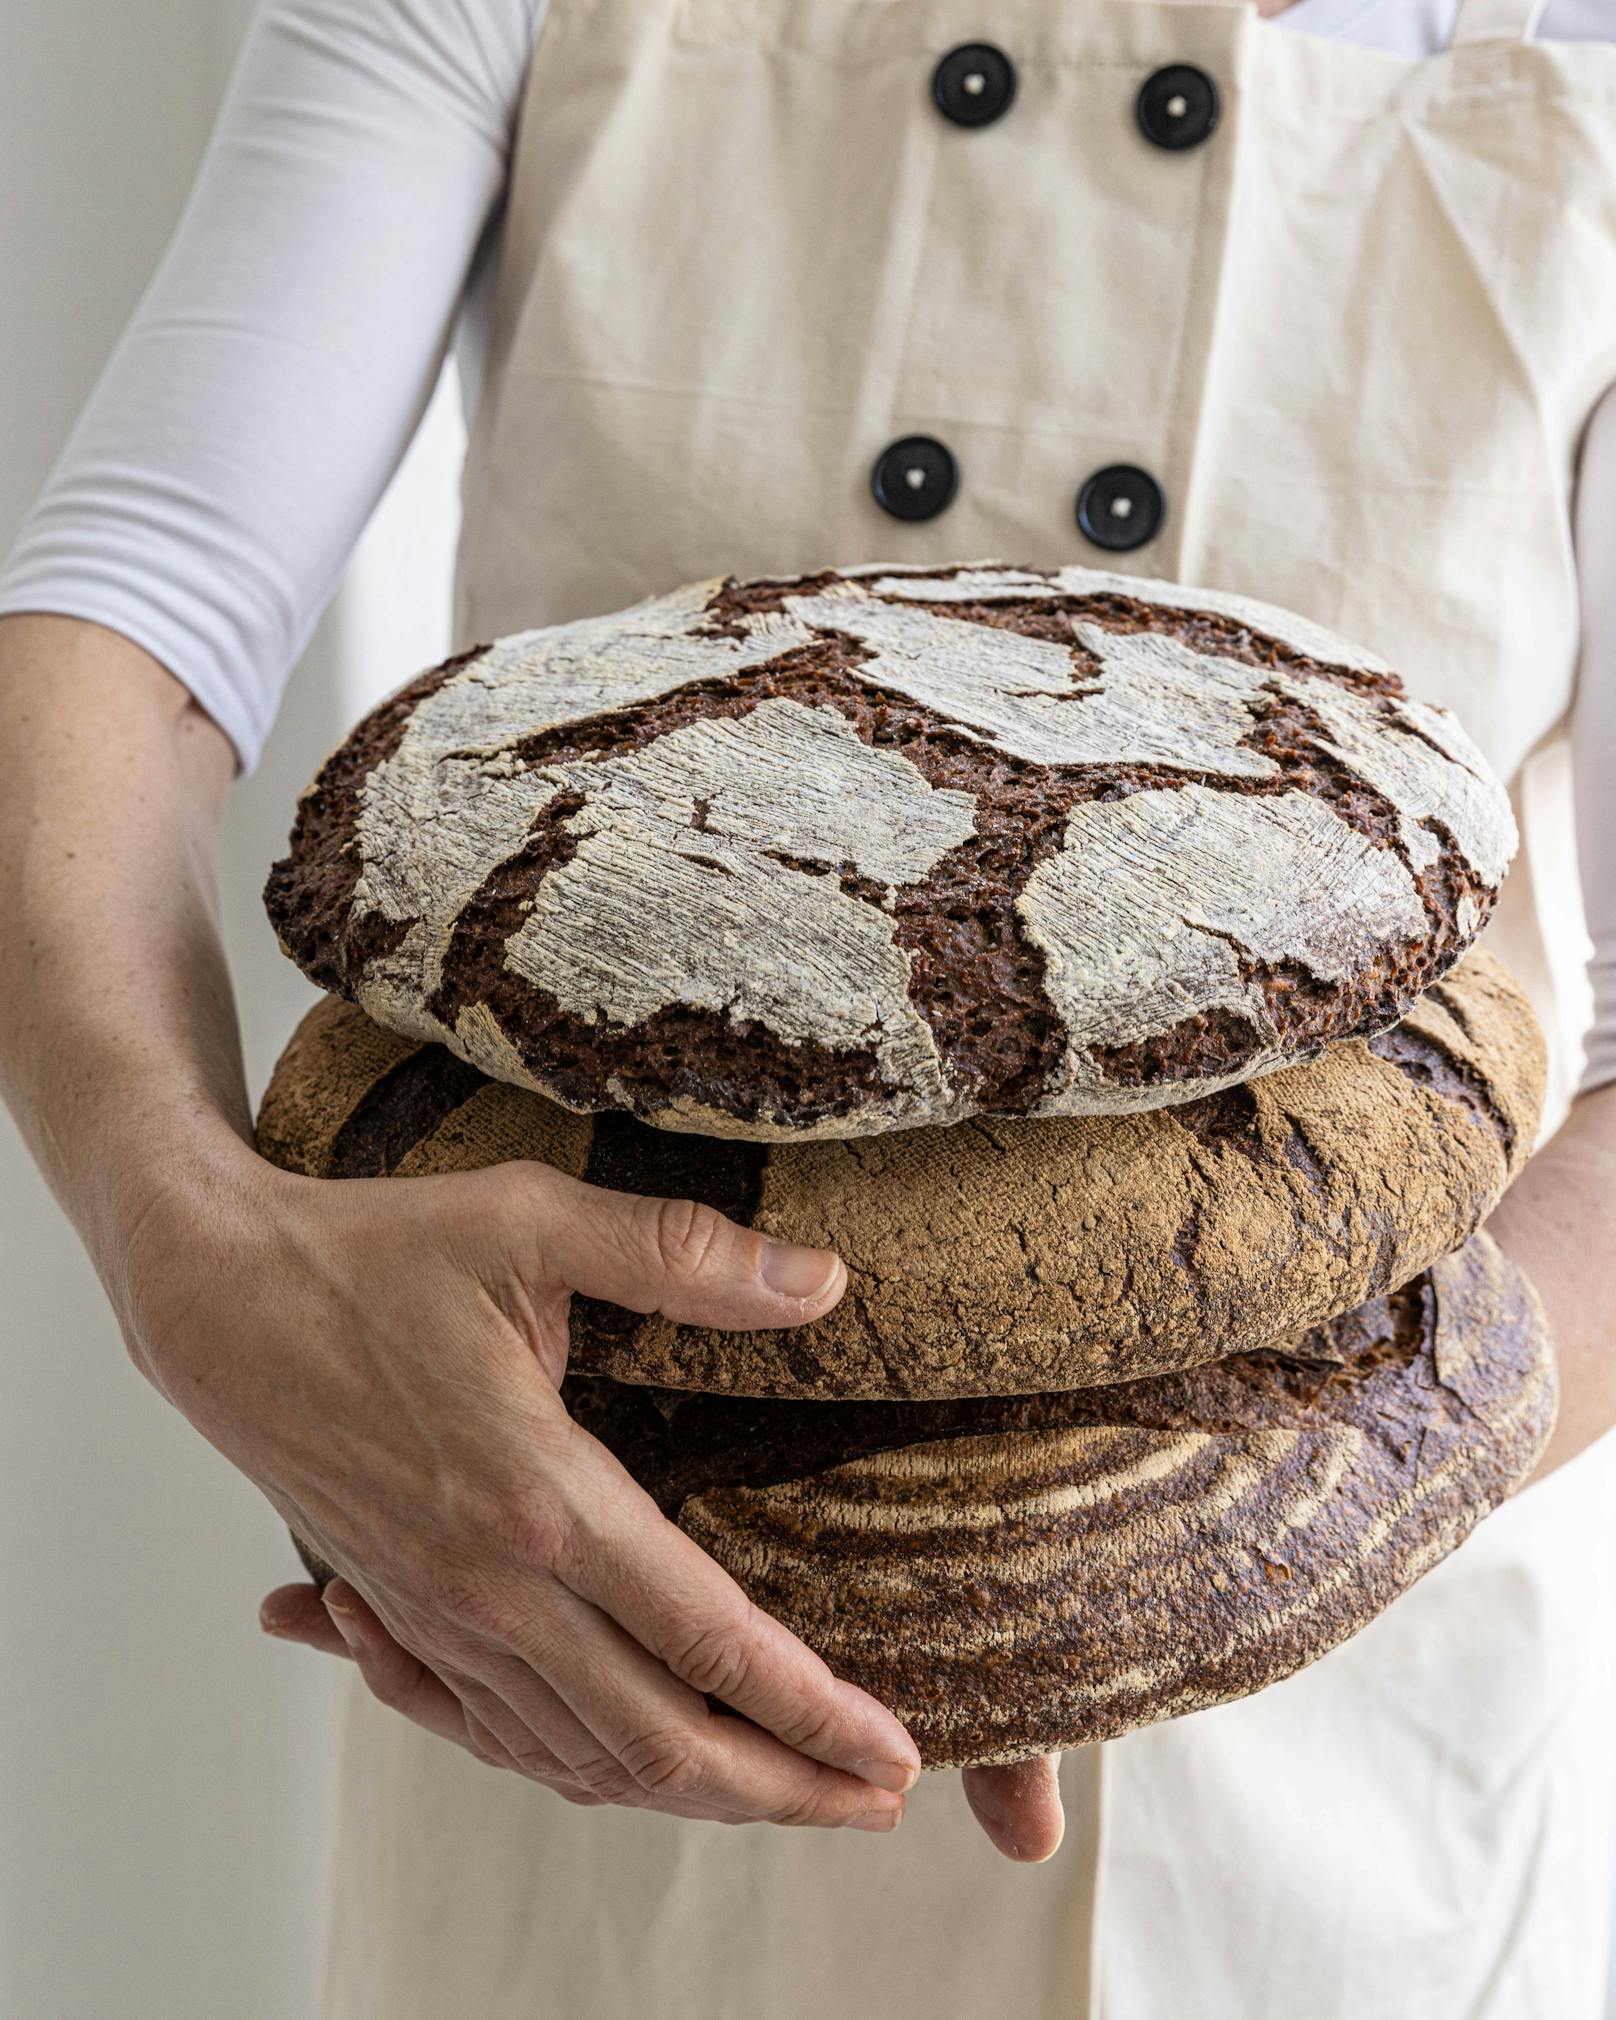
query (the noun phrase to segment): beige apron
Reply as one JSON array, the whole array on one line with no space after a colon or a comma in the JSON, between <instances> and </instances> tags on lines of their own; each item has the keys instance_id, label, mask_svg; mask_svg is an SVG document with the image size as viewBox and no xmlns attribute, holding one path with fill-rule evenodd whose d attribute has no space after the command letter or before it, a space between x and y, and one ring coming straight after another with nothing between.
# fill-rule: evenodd
<instances>
[{"instance_id":1,"label":"beige apron","mask_svg":"<svg viewBox=\"0 0 1616 2020\"><path fill-rule=\"evenodd\" d=\"M1077 0L550 0L522 121L487 384L468 463L458 627L466 640L604 610L687 579L868 560L1090 562L1261 594L1365 640L1463 718L1525 802L1568 707L1578 632L1569 514L1582 426L1616 371L1616 49L1531 42L1531 0L1465 0L1453 48L1421 64L1273 29L1246 7ZM327 2020L807 2020L827 2013L1123 2020L1589 2020L1601 2011L1613 1820L1608 1724L1611 1465L1597 1452L1515 1504L1352 1644L1262 1697L1066 1760L1067 1847L1035 1871L1000 1861L969 1819L954 1777L926 1777L896 1838L722 1829L627 1813L575 1811L434 1741L350 1691L342 1749ZM1167 503L1159 533L1120 557L1090 547L1072 511L1084 478L1118 462L1149 471ZM925 522L884 515L868 476L883 447L911 433L941 438L959 465L955 502ZM948 122L929 96L938 58L987 35L1013 59L1019 88L1003 117L973 128ZM1222 118L1197 147L1152 146L1133 110L1141 81L1168 63L1193 63L1218 82ZM1517 872L1493 935L1558 1028L1530 867ZM1534 839L1565 811L1526 804Z\"/></svg>"}]
</instances>

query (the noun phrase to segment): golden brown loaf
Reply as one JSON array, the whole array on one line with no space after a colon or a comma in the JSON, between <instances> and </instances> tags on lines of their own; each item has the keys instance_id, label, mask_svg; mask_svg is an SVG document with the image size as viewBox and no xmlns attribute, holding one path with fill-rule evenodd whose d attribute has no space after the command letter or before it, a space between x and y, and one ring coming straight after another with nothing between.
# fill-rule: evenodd
<instances>
[{"instance_id":1,"label":"golden brown loaf","mask_svg":"<svg viewBox=\"0 0 1616 2020\"><path fill-rule=\"evenodd\" d=\"M826 1400L1006 1395L1136 1378L1267 1344L1396 1287L1466 1239L1528 1153L1537 1125L1543 1073L1542 1041L1523 997L1496 961L1479 949L1427 993L1394 1032L1181 1107L1125 1117L987 1120L853 1141L765 1145L652 1130L623 1115L575 1116L533 1093L489 1080L441 1047L397 1039L347 1004L329 999L311 1012L280 1062L258 1118L261 1147L274 1162L316 1176L423 1175L528 1157L624 1190L700 1198L775 1235L838 1248L850 1267L849 1293L823 1321L792 1333L722 1334L579 1300L573 1322L575 1369L664 1386Z\"/></svg>"}]
</instances>

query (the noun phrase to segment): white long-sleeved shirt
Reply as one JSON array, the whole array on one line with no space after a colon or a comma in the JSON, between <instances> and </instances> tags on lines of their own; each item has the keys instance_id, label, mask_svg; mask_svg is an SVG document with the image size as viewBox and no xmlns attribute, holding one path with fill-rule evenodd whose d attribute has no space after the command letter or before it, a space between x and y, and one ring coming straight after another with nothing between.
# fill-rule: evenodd
<instances>
[{"instance_id":1,"label":"white long-sleeved shirt","mask_svg":"<svg viewBox=\"0 0 1616 2020\"><path fill-rule=\"evenodd\" d=\"M166 257L0 574L0 612L49 611L93 620L129 636L175 673L252 765L272 724L282 689L423 412L450 342L456 342L468 405L476 405L513 131L546 0L266 0L258 11L194 192ZM1616 571L1601 563L1616 544L1616 390L1596 412L1581 457L1577 513L1584 633L1573 729L1581 874L1593 943L1596 1016L1585 1086L1616 1078L1616 796L1603 792L1602 758L1616 739ZM1266 26L1426 56L1448 42L1458 0L1298 0ZM1540 34L1616 41L1611 0L1550 0Z\"/></svg>"}]
</instances>

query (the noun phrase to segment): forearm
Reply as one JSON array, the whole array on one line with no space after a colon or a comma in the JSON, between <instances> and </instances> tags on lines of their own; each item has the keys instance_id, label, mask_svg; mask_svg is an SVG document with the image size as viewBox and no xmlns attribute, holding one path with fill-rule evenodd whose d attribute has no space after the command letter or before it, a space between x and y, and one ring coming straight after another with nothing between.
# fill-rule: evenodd
<instances>
[{"instance_id":1,"label":"forearm","mask_svg":"<svg viewBox=\"0 0 1616 2020\"><path fill-rule=\"evenodd\" d=\"M131 1230L162 1189L195 1184L239 1154L250 1129L228 976L219 939L214 867L218 814L234 768L229 744L175 680L139 648L100 627L52 617L0 618L0 781L0 1092L118 1303L121 1261Z\"/></svg>"},{"instance_id":2,"label":"forearm","mask_svg":"<svg viewBox=\"0 0 1616 2020\"><path fill-rule=\"evenodd\" d=\"M1534 1282L1545 1308L1558 1353L1562 1395L1559 1419L1539 1474L1569 1460L1616 1424L1616 1259L1611 1228L1616 1214L1616 1085L1582 1096L1556 1135L1535 1157L1492 1216L1488 1230Z\"/></svg>"},{"instance_id":3,"label":"forearm","mask_svg":"<svg viewBox=\"0 0 1616 2020\"><path fill-rule=\"evenodd\" d=\"M821 1255L816 1295L772 1285L759 1238L699 1208L680 1218L527 1164L447 1178L330 1185L274 1173L252 1154L232 1006L216 921L213 843L234 760L224 739L153 659L109 633L68 620L9 619L0 635L0 1088L100 1268L138 1362L187 1416L350 1581L410 1674L404 1686L366 1680L433 1730L579 1799L630 1802L686 1814L891 1828L920 1763L901 1725L764 1616L566 1416L556 1391L573 1291L709 1324L775 1327L816 1317L840 1296L846 1273ZM714 1719L702 1696L714 1673L736 1678L733 1719Z\"/></svg>"}]
</instances>

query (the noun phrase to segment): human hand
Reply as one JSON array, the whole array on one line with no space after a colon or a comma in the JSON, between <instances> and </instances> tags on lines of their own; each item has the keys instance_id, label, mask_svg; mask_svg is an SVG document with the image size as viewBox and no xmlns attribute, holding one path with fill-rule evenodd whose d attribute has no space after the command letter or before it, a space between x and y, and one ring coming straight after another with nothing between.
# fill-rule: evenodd
<instances>
[{"instance_id":1,"label":"human hand","mask_svg":"<svg viewBox=\"0 0 1616 2020\"><path fill-rule=\"evenodd\" d=\"M1616 1428L1616 1356L1611 1315L1616 1309L1616 1253L1606 1235L1616 1195L1616 1085L1608 1084L1579 1096L1557 1133L1536 1152L1490 1216L1485 1229L1508 1258L1522 1270L1541 1299L1556 1353L1560 1393L1555 1429L1528 1486L1535 1484Z\"/></svg>"},{"instance_id":2,"label":"human hand","mask_svg":"<svg viewBox=\"0 0 1616 2020\"><path fill-rule=\"evenodd\" d=\"M962 1776L968 1804L996 1848L1013 1861L1037 1864L1053 1856L1063 1840L1064 1818L1058 1779L1060 1756L1054 1754L1000 1767L967 1768Z\"/></svg>"},{"instance_id":3,"label":"human hand","mask_svg":"<svg viewBox=\"0 0 1616 2020\"><path fill-rule=\"evenodd\" d=\"M328 1612L374 1693L426 1726L577 1801L613 1802L705 1818L892 1829L920 1762L899 1722L759 1610L561 1407L569 1299L576 1291L679 1321L737 1329L802 1324L832 1307L846 1283L833 1255L773 1244L700 1206L607 1193L531 1163L415 1180L319 1181L289 1176L252 1157L197 1194L171 1191L140 1219L127 1252L120 1314L137 1363L338 1573ZM713 1712L708 1695L742 1716Z\"/></svg>"},{"instance_id":4,"label":"human hand","mask_svg":"<svg viewBox=\"0 0 1616 2020\"><path fill-rule=\"evenodd\" d=\"M426 1729L458 1744L494 1766L514 1766L495 1738L426 1667L393 1640L375 1614L346 1582L338 1579L321 1592L309 1583L281 1586L266 1596L259 1617L266 1633L356 1661L372 1693ZM995 1848L1016 1862L1037 1863L1050 1858L1062 1842L1064 1819L1058 1783L1058 1754L1008 1766L965 1769L962 1780L969 1805ZM603 1800L579 1784L554 1784L573 1803L592 1804Z\"/></svg>"}]
</instances>

